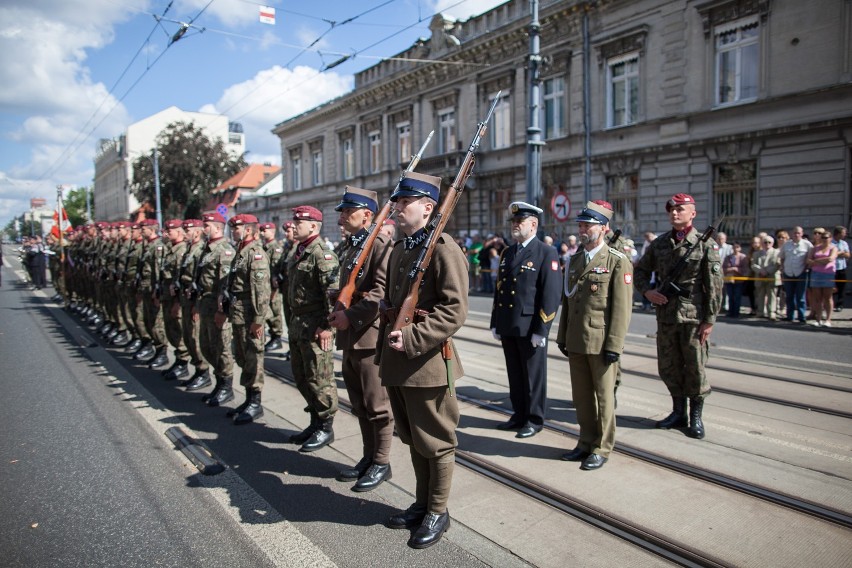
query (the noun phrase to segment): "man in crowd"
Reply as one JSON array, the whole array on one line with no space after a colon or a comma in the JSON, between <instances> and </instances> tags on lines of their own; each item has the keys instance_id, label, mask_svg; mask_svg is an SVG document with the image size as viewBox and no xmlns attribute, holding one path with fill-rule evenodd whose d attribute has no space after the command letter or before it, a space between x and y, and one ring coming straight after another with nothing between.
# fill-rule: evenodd
<instances>
[{"instance_id":1,"label":"man in crowd","mask_svg":"<svg viewBox=\"0 0 852 568\"><path fill-rule=\"evenodd\" d=\"M149 368L156 368L164 365L169 361L165 344L166 340L162 311L155 293L155 287L159 283L163 260L166 254L165 245L159 235L159 223L154 219L146 219L140 223L142 230L142 236L145 243L145 249L140 261L139 276L140 274L137 296L142 305L143 317L144 324L151 341L137 353L134 358L141 361L148 361Z\"/></svg>"},{"instance_id":2,"label":"man in crowd","mask_svg":"<svg viewBox=\"0 0 852 568\"><path fill-rule=\"evenodd\" d=\"M200 343L200 318L193 317L193 313L197 292L193 287L195 275L199 269L199 265L206 246L204 235L204 225L202 220L194 219L185 219L182 224L188 246L187 251L182 259L177 279L180 296L181 322L182 326L181 330L183 341L195 370L193 375L187 379L184 385L189 392L203 388L210 384L209 371L209 364L203 359Z\"/></svg>"},{"instance_id":3,"label":"man in crowd","mask_svg":"<svg viewBox=\"0 0 852 568\"><path fill-rule=\"evenodd\" d=\"M846 240L847 232L846 227L838 225L834 227L832 244L837 248L838 252L836 259L835 287L836 291L834 305L834 311L839 313L843 309L846 284L846 279L847 265L850 258L850 247Z\"/></svg>"},{"instance_id":4,"label":"man in crowd","mask_svg":"<svg viewBox=\"0 0 852 568\"><path fill-rule=\"evenodd\" d=\"M791 231L791 239L785 242L779 253L779 259L782 269L782 283L786 298L786 321L793 322L796 318L800 324L806 323L805 314L806 307L805 294L807 289L806 262L809 250L813 246L810 242L803 238L804 232L802 227L798 226Z\"/></svg>"},{"instance_id":5,"label":"man in crowd","mask_svg":"<svg viewBox=\"0 0 852 568\"><path fill-rule=\"evenodd\" d=\"M161 282L159 289L159 295L165 322L165 330L168 341L174 347L175 355L175 363L168 369L161 372L166 380L174 380L182 378L188 375L189 352L183 337L183 327L180 294L178 285L182 263L189 247L183 227L183 221L178 218L165 222L166 235L171 244L162 265Z\"/></svg>"}]
</instances>

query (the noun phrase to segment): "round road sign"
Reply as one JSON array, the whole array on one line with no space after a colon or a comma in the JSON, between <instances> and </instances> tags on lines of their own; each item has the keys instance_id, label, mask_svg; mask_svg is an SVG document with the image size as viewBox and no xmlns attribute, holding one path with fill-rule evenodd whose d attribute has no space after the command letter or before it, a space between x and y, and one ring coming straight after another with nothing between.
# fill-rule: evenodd
<instances>
[{"instance_id":1,"label":"round road sign","mask_svg":"<svg viewBox=\"0 0 852 568\"><path fill-rule=\"evenodd\" d=\"M571 206L570 201L566 193L562 192L557 192L553 197L551 201L551 207L554 218L558 221L566 221L570 215L571 211Z\"/></svg>"}]
</instances>

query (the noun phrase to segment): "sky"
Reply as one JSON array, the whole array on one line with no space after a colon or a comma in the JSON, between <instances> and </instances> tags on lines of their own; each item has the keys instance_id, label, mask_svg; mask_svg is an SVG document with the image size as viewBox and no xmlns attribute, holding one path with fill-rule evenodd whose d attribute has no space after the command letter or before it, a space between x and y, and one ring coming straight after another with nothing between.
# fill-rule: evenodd
<instances>
[{"instance_id":1,"label":"sky","mask_svg":"<svg viewBox=\"0 0 852 568\"><path fill-rule=\"evenodd\" d=\"M29 208L29 198L42 197L55 202L57 186L92 187L94 173L93 162L97 140L118 137L133 123L173 105L183 110L224 114L244 126L248 162L280 163L278 140L271 132L274 125L353 89L354 74L410 47L420 37L429 37L429 20L438 12L464 20L501 4L507 0L317 0L313 1L271 0L261 3L245 0L5 0L0 5L0 228ZM275 25L260 23L259 10L263 4L276 9ZM352 52L358 55L321 74L323 67ZM182 37L171 42L184 23L189 25Z\"/></svg>"}]
</instances>

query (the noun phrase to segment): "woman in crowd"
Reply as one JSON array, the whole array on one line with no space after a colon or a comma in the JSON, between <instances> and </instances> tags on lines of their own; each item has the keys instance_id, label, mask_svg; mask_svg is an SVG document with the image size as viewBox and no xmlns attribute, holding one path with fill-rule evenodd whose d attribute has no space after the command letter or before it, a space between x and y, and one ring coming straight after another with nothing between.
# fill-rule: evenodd
<instances>
[{"instance_id":1,"label":"woman in crowd","mask_svg":"<svg viewBox=\"0 0 852 568\"><path fill-rule=\"evenodd\" d=\"M814 315L815 325L830 327L833 308L833 298L834 280L836 268L837 249L831 242L831 233L820 227L814 230L814 246L809 250L806 263L811 271L810 284L812 307L812 314Z\"/></svg>"},{"instance_id":2,"label":"woman in crowd","mask_svg":"<svg viewBox=\"0 0 852 568\"><path fill-rule=\"evenodd\" d=\"M729 305L728 316L734 318L739 317L744 280L739 279L748 273L748 260L747 255L742 252L742 246L738 243L733 243L733 253L727 256L723 264L723 271L726 291L729 301Z\"/></svg>"},{"instance_id":3,"label":"woman in crowd","mask_svg":"<svg viewBox=\"0 0 852 568\"><path fill-rule=\"evenodd\" d=\"M777 230L775 237L775 248L779 256L778 277L779 283L776 288L776 292L778 311L778 317L782 319L786 317L786 298L781 280L782 267L780 261L780 251L784 244L786 242L790 239L788 231L782 230Z\"/></svg>"}]
</instances>

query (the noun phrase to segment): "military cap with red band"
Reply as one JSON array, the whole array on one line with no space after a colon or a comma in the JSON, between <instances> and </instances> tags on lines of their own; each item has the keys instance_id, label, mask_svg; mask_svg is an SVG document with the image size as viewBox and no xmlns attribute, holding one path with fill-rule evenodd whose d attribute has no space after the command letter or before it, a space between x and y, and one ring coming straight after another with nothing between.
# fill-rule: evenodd
<instances>
[{"instance_id":1,"label":"military cap with red band","mask_svg":"<svg viewBox=\"0 0 852 568\"><path fill-rule=\"evenodd\" d=\"M172 229L183 228L183 221L179 219L174 219L166 221L165 226L166 229Z\"/></svg>"},{"instance_id":2,"label":"military cap with red band","mask_svg":"<svg viewBox=\"0 0 852 568\"><path fill-rule=\"evenodd\" d=\"M198 228L203 227L203 221L196 219L187 219L182 222L183 229Z\"/></svg>"},{"instance_id":3,"label":"military cap with red band","mask_svg":"<svg viewBox=\"0 0 852 568\"><path fill-rule=\"evenodd\" d=\"M228 222L229 225L233 227L238 226L249 224L257 224L258 222L257 218L253 215L247 214L240 214L231 218Z\"/></svg>"},{"instance_id":4,"label":"military cap with red band","mask_svg":"<svg viewBox=\"0 0 852 568\"><path fill-rule=\"evenodd\" d=\"M690 204L695 205L695 199L691 195L683 193L679 193L671 197L666 203L666 212L670 211L674 207L678 205Z\"/></svg>"},{"instance_id":5,"label":"military cap with red band","mask_svg":"<svg viewBox=\"0 0 852 568\"><path fill-rule=\"evenodd\" d=\"M217 212L210 213L204 214L202 218L203 222L213 222L225 224L226 222L225 218L221 214Z\"/></svg>"},{"instance_id":6,"label":"military cap with red band","mask_svg":"<svg viewBox=\"0 0 852 568\"><path fill-rule=\"evenodd\" d=\"M126 228L130 228L133 224L128 221L119 221L114 224L116 228L121 229Z\"/></svg>"},{"instance_id":7,"label":"military cap with red band","mask_svg":"<svg viewBox=\"0 0 852 568\"><path fill-rule=\"evenodd\" d=\"M292 209L293 211L293 221L306 220L322 222L323 218L322 212L316 208L311 206L299 206Z\"/></svg>"}]
</instances>

